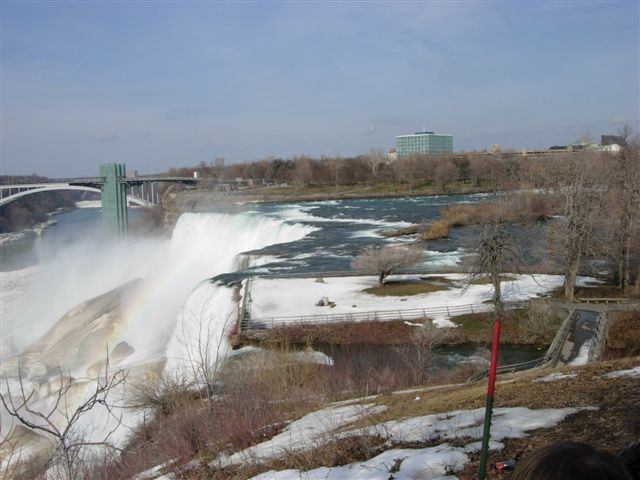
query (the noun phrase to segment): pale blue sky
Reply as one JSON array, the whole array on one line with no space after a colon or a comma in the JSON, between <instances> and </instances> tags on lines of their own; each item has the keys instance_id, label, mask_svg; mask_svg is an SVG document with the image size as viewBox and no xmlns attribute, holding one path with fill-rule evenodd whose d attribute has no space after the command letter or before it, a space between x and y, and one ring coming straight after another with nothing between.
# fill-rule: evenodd
<instances>
[{"instance_id":1,"label":"pale blue sky","mask_svg":"<svg viewBox=\"0 0 640 480\"><path fill-rule=\"evenodd\" d=\"M497 142L506 148L543 147L571 142L588 131L598 140L601 133L613 133L626 121L638 130L640 105L640 3L636 1L576 2L235 2L12 2L1 0L1 157L3 174L38 173L50 176L96 175L99 163L117 161L146 174L223 157L231 164L271 156L357 154L393 146L396 136L425 128L454 135L454 149L484 149Z\"/></svg>"}]
</instances>

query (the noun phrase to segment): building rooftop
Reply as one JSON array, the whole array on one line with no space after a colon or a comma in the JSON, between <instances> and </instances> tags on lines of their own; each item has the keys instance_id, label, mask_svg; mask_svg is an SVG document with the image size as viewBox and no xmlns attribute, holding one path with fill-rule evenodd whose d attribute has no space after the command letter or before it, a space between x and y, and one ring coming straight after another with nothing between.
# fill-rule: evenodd
<instances>
[{"instance_id":1,"label":"building rooftop","mask_svg":"<svg viewBox=\"0 0 640 480\"><path fill-rule=\"evenodd\" d=\"M432 135L441 136L453 136L450 134L445 134L430 132L417 132L413 134L399 135L395 137L398 138L407 137L422 136Z\"/></svg>"}]
</instances>

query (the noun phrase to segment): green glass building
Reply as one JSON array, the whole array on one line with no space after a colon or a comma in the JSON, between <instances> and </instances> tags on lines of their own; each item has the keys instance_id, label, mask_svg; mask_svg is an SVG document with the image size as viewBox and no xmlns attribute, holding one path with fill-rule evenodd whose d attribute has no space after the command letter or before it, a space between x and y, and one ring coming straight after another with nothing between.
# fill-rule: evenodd
<instances>
[{"instance_id":1,"label":"green glass building","mask_svg":"<svg viewBox=\"0 0 640 480\"><path fill-rule=\"evenodd\" d=\"M453 153L453 137L450 135L436 134L433 132L417 132L412 135L402 135L396 137L396 149L398 157L420 154L429 155L437 155Z\"/></svg>"}]
</instances>

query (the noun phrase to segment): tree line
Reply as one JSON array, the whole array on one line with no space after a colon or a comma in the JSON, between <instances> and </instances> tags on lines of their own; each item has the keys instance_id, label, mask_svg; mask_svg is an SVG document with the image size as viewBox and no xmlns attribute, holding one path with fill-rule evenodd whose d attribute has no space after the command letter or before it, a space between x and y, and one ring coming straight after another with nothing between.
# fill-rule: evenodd
<instances>
[{"instance_id":1,"label":"tree line","mask_svg":"<svg viewBox=\"0 0 640 480\"><path fill-rule=\"evenodd\" d=\"M304 155L287 158L268 158L246 163L226 165L223 158L208 162L201 162L194 167L171 168L168 173L177 176L191 176L195 170L202 177L214 177L223 182L239 178L272 184L286 184L298 186L323 185L347 186L386 183L400 184L410 187L419 187L425 185L441 185L445 190L451 183L460 182L476 185L483 185L496 190L510 188L523 183L539 183L541 174L550 160L520 156L513 152L504 152L491 155L473 154L463 155L415 155L390 161L382 152L372 151L366 154L352 157L339 156L316 158Z\"/></svg>"}]
</instances>

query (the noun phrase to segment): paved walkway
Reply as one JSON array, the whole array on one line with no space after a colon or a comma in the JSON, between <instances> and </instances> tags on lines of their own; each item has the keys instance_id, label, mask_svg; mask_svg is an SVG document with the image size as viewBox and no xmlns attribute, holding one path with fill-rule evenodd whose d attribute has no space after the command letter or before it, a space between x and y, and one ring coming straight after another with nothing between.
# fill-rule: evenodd
<instances>
[{"instance_id":1,"label":"paved walkway","mask_svg":"<svg viewBox=\"0 0 640 480\"><path fill-rule=\"evenodd\" d=\"M557 364L561 365L580 364L588 363L588 353L592 343L595 339L597 323L600 312L592 310L588 310L576 309L574 313L573 325L568 336L563 345L558 358Z\"/></svg>"}]
</instances>

